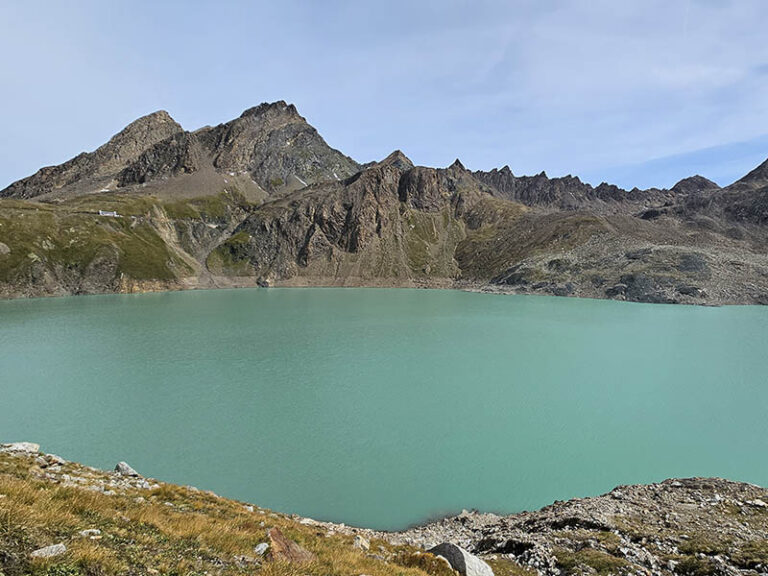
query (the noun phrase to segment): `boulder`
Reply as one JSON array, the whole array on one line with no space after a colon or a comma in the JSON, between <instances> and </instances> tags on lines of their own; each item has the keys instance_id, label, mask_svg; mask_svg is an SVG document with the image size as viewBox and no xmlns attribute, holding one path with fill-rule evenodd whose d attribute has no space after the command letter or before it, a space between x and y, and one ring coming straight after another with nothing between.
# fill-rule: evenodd
<instances>
[{"instance_id":1,"label":"boulder","mask_svg":"<svg viewBox=\"0 0 768 576\"><path fill-rule=\"evenodd\" d=\"M39 444L27 442L17 442L15 443L4 444L0 445L0 452L10 452L23 453L34 454L38 453L40 448Z\"/></svg>"},{"instance_id":2,"label":"boulder","mask_svg":"<svg viewBox=\"0 0 768 576\"><path fill-rule=\"evenodd\" d=\"M428 550L431 554L445 558L454 570L463 576L494 576L493 571L489 565L479 558L471 554L457 545L445 542L438 545Z\"/></svg>"},{"instance_id":3,"label":"boulder","mask_svg":"<svg viewBox=\"0 0 768 576\"><path fill-rule=\"evenodd\" d=\"M67 464L67 461L59 456L54 454L45 454L44 457L50 465L59 465L59 466Z\"/></svg>"},{"instance_id":4,"label":"boulder","mask_svg":"<svg viewBox=\"0 0 768 576\"><path fill-rule=\"evenodd\" d=\"M272 528L268 531L269 541L269 559L299 564L308 563L315 559L315 555L311 552L302 547L295 542L285 537L278 528Z\"/></svg>"},{"instance_id":5,"label":"boulder","mask_svg":"<svg viewBox=\"0 0 768 576\"><path fill-rule=\"evenodd\" d=\"M353 547L360 550L367 551L370 549L370 543L367 539L360 535L356 535L353 543Z\"/></svg>"},{"instance_id":6,"label":"boulder","mask_svg":"<svg viewBox=\"0 0 768 576\"><path fill-rule=\"evenodd\" d=\"M5 243L0 242L0 255L5 255L9 254L11 250L10 249Z\"/></svg>"},{"instance_id":7,"label":"boulder","mask_svg":"<svg viewBox=\"0 0 768 576\"><path fill-rule=\"evenodd\" d=\"M115 470L118 474L123 476L138 477L140 476L132 467L125 462L121 461L116 465Z\"/></svg>"},{"instance_id":8,"label":"boulder","mask_svg":"<svg viewBox=\"0 0 768 576\"><path fill-rule=\"evenodd\" d=\"M59 543L38 549L32 552L30 555L33 558L49 558L57 556L66 553L67 549L63 543Z\"/></svg>"},{"instance_id":9,"label":"boulder","mask_svg":"<svg viewBox=\"0 0 768 576\"><path fill-rule=\"evenodd\" d=\"M611 298L618 296L622 296L626 293L627 289L627 284L619 283L605 290L605 295Z\"/></svg>"},{"instance_id":10,"label":"boulder","mask_svg":"<svg viewBox=\"0 0 768 576\"><path fill-rule=\"evenodd\" d=\"M260 556L262 556L267 552L269 548L269 544L265 542L260 543L254 547L254 552Z\"/></svg>"}]
</instances>

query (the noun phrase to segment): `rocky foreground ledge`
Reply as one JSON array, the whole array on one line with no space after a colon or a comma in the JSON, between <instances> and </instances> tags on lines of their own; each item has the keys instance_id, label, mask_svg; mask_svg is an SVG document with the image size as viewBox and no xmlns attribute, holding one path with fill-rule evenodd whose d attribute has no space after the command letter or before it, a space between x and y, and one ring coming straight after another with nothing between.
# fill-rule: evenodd
<instances>
[{"instance_id":1,"label":"rocky foreground ledge","mask_svg":"<svg viewBox=\"0 0 768 576\"><path fill-rule=\"evenodd\" d=\"M379 532L277 513L191 487L180 487L145 478L123 461L109 472L69 462L55 455L42 453L34 443L0 444L0 575L97 576L117 574L182 575L224 574L388 576L477 576L613 574L705 576L709 575L768 574L768 489L719 479L685 479L640 486L622 486L600 497L559 502L538 511L505 516L468 512L399 533Z\"/></svg>"}]
</instances>

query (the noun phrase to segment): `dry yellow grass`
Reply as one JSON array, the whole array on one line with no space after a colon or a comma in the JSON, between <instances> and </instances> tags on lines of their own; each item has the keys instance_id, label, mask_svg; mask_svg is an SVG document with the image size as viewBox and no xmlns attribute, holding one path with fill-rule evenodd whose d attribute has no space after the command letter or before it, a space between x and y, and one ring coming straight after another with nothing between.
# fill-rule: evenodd
<instances>
[{"instance_id":1,"label":"dry yellow grass","mask_svg":"<svg viewBox=\"0 0 768 576\"><path fill-rule=\"evenodd\" d=\"M404 561L416 549L392 546L382 541L373 541L371 553L367 554L352 547L353 535L329 534L323 527L303 525L287 516L260 509L249 511L244 504L192 489L164 484L153 490L128 489L108 496L84 486L63 486L43 477L43 473L30 458L0 454L0 571L6 576L110 576L120 574L142 574L174 576L212 574L262 574L269 576L307 575L312 576L344 575L397 576L447 576L441 565L420 565ZM314 553L317 558L314 562L300 566L266 561L254 554L253 547L267 540L267 529L277 527L287 536ZM109 474L96 472L74 464L67 464L64 471L94 484L109 478ZM65 554L47 560L29 558L32 550L62 542L68 547ZM97 528L102 533L94 539L78 536L79 531Z\"/></svg>"}]
</instances>

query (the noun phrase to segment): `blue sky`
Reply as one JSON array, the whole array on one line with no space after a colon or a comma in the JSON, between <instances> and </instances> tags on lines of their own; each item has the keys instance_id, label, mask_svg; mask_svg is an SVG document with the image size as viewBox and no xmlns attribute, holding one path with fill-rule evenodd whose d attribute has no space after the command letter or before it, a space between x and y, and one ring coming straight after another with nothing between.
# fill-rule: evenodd
<instances>
[{"instance_id":1,"label":"blue sky","mask_svg":"<svg viewBox=\"0 0 768 576\"><path fill-rule=\"evenodd\" d=\"M136 117L163 108L187 129L228 121L256 103L281 99L293 102L330 144L362 162L379 159L398 147L419 165L447 166L458 156L469 169L488 169L508 164L516 174L577 175L594 184L607 180L627 187L667 186L696 172L726 185L768 158L768 42L765 38L768 1L682 0L381 1L285 0L270 2L223 1L0 1L0 78L0 188L47 165L59 163L82 151L94 149Z\"/></svg>"}]
</instances>

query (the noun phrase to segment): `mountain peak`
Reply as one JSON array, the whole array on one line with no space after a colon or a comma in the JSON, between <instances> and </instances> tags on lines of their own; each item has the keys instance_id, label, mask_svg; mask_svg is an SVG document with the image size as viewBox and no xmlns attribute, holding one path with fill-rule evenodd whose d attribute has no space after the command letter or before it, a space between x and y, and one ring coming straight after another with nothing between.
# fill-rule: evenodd
<instances>
[{"instance_id":1,"label":"mountain peak","mask_svg":"<svg viewBox=\"0 0 768 576\"><path fill-rule=\"evenodd\" d=\"M379 166L386 166L391 165L403 171L413 168L415 166L412 162L402 151L398 149L389 154L387 157L378 163Z\"/></svg>"},{"instance_id":2,"label":"mountain peak","mask_svg":"<svg viewBox=\"0 0 768 576\"><path fill-rule=\"evenodd\" d=\"M712 190L721 188L716 183L700 175L695 175L690 177L682 179L673 186L671 190L678 193L694 193L705 190Z\"/></svg>"},{"instance_id":3,"label":"mountain peak","mask_svg":"<svg viewBox=\"0 0 768 576\"><path fill-rule=\"evenodd\" d=\"M272 103L265 102L253 107L247 109L241 114L240 118L255 117L270 115L284 115L303 119L299 114L295 105L286 103L283 99Z\"/></svg>"},{"instance_id":4,"label":"mountain peak","mask_svg":"<svg viewBox=\"0 0 768 576\"><path fill-rule=\"evenodd\" d=\"M0 191L0 197L32 198L61 190L74 185L79 186L84 190L98 188L157 143L182 132L183 128L164 110L159 110L136 119L116 134L106 143L94 151L80 154L61 165L41 168L33 175L13 183L4 190Z\"/></svg>"},{"instance_id":5,"label":"mountain peak","mask_svg":"<svg viewBox=\"0 0 768 576\"><path fill-rule=\"evenodd\" d=\"M466 171L466 169L459 159L457 157L454 162L449 166L449 169L454 169L462 171Z\"/></svg>"},{"instance_id":6,"label":"mountain peak","mask_svg":"<svg viewBox=\"0 0 768 576\"><path fill-rule=\"evenodd\" d=\"M759 188L768 185L768 159L765 161L738 181L731 185L732 186L740 188Z\"/></svg>"},{"instance_id":7,"label":"mountain peak","mask_svg":"<svg viewBox=\"0 0 768 576\"><path fill-rule=\"evenodd\" d=\"M130 157L136 156L136 149L145 149L148 142L155 143L184 130L165 110L160 110L141 117L133 121L117 134L113 136L103 148L109 148L110 155ZM122 150L127 147L131 150Z\"/></svg>"},{"instance_id":8,"label":"mountain peak","mask_svg":"<svg viewBox=\"0 0 768 576\"><path fill-rule=\"evenodd\" d=\"M162 123L166 122L170 122L175 123L175 121L167 111L163 109L161 109L148 114L139 118L130 124L129 125L142 121L158 122Z\"/></svg>"}]
</instances>

